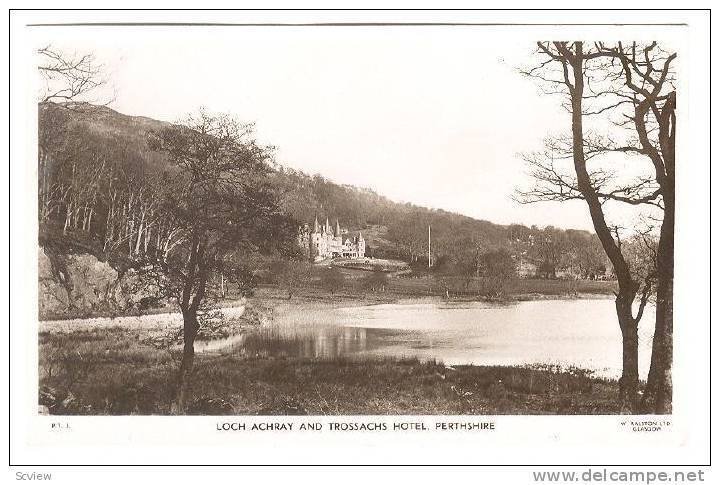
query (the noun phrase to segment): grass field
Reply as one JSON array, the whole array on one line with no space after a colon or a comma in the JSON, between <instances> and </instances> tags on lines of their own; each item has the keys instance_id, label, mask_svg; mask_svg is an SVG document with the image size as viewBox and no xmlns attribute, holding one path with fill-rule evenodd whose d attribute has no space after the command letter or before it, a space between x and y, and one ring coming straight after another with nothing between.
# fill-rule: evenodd
<instances>
[{"instance_id":1,"label":"grass field","mask_svg":"<svg viewBox=\"0 0 720 485\"><path fill-rule=\"evenodd\" d=\"M617 281L574 280L530 279L517 278L498 281L483 277L473 278L422 276L417 277L407 276L392 276L387 278L387 283L380 289L370 290L363 285L363 281L371 272L356 269L342 268L341 270L345 277L342 285L333 292L352 295L358 298L377 299L387 299L395 297L421 297L438 296L451 299L480 300L490 298L504 300L520 300L539 299L551 297L565 298L584 297L611 297L617 289ZM297 291L311 292L317 294L326 293L328 297L333 296L323 288L322 283L318 280L313 281L304 288L296 288ZM272 288L272 285L263 285L263 288Z\"/></svg>"},{"instance_id":2,"label":"grass field","mask_svg":"<svg viewBox=\"0 0 720 485\"><path fill-rule=\"evenodd\" d=\"M444 294L443 287L449 287L451 296L462 297L474 297L482 298L488 285L499 286L504 297L508 298L521 297L529 298L533 295L556 296L589 295L612 295L617 285L615 281L569 280L531 279L515 278L496 282L482 277L467 279L456 277L437 278L433 277L400 277L390 279L390 289L411 294L423 293L438 294Z\"/></svg>"}]
</instances>

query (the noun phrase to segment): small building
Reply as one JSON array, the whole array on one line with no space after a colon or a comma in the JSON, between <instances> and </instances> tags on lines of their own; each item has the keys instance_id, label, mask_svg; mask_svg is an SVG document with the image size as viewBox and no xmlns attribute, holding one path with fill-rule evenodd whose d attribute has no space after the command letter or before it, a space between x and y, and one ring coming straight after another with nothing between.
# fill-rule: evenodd
<instances>
[{"instance_id":1,"label":"small building","mask_svg":"<svg viewBox=\"0 0 720 485\"><path fill-rule=\"evenodd\" d=\"M524 278L534 278L537 274L537 265L530 261L525 258L519 258L519 261L517 265L517 273L519 277Z\"/></svg>"}]
</instances>

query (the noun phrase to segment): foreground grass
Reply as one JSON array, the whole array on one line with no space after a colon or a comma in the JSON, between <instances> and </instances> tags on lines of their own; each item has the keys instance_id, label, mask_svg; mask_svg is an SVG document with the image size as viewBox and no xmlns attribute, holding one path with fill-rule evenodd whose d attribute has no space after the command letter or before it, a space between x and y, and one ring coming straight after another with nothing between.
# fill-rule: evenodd
<instances>
[{"instance_id":1,"label":"foreground grass","mask_svg":"<svg viewBox=\"0 0 720 485\"><path fill-rule=\"evenodd\" d=\"M582 371L561 371L545 368L458 366L451 369L439 363L424 363L417 360L325 360L250 358L238 355L197 355L189 414L267 415L304 414L317 415L382 414L612 414L617 412L615 383L590 377ZM130 414L169 414L174 394L179 355L173 350L156 348L143 342L142 335L118 328L109 330L40 335L40 404L45 412L57 414L125 415Z\"/></svg>"}]
</instances>

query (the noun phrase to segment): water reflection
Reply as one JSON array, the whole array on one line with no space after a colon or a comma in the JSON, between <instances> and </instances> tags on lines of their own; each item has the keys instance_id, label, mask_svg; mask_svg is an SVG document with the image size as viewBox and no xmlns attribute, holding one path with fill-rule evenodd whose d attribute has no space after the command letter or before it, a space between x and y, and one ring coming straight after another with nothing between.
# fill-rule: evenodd
<instances>
[{"instance_id":1,"label":"water reflection","mask_svg":"<svg viewBox=\"0 0 720 485\"><path fill-rule=\"evenodd\" d=\"M621 371L622 351L621 337L612 300L544 300L498 305L479 303L454 304L450 303L393 304L301 311L291 305L279 312L272 324L240 336L233 344L233 351L252 356L295 357L330 359L380 356L387 357L415 357L426 360L438 360L450 364L505 365L548 364L586 368L606 377L618 377ZM648 307L640 327L640 373L647 373L655 309Z\"/></svg>"},{"instance_id":2,"label":"water reflection","mask_svg":"<svg viewBox=\"0 0 720 485\"><path fill-rule=\"evenodd\" d=\"M280 325L273 325L250 332L239 337L232 345L233 351L244 355L262 357L294 357L332 359L353 354L362 354L380 348L393 332L388 330L351 327L321 326L293 328Z\"/></svg>"}]
</instances>

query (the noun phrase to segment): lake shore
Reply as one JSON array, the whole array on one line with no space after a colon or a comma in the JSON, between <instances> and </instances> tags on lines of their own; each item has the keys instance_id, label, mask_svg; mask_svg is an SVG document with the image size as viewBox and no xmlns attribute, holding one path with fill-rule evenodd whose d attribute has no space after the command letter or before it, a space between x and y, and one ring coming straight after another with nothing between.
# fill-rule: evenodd
<instances>
[{"instance_id":1,"label":"lake shore","mask_svg":"<svg viewBox=\"0 0 720 485\"><path fill-rule=\"evenodd\" d=\"M195 372L193 376L190 414L255 415L307 414L314 415L373 414L613 414L619 412L616 403L617 383L613 380L594 377L588 372L577 369L562 369L545 366L487 366L467 365L447 366L441 362L415 359L378 357L369 359L337 358L262 357L222 352L223 348L211 348L205 353L202 340L198 342ZM129 414L169 414L174 395L180 352L176 341L164 340L157 335L168 335L167 319L163 325L66 326L62 331L41 331L39 335L40 351L39 367L41 412L56 414L120 415ZM331 299L301 293L290 299L278 292L262 292L244 302L256 318L234 326L232 331L240 334L253 325L264 325L258 315L269 320L287 313L313 313L322 309L389 303L385 298L367 299L337 294ZM444 301L435 297L405 299L393 298L392 303L421 303Z\"/></svg>"},{"instance_id":2,"label":"lake shore","mask_svg":"<svg viewBox=\"0 0 720 485\"><path fill-rule=\"evenodd\" d=\"M195 342L196 353L232 351L232 347L240 345L262 353L268 351L272 354L289 351L288 357L321 357L342 341L321 343L314 334L319 327L323 339L348 339L347 335L331 336L338 326L351 328L365 325L360 322L369 315L382 314L384 319L392 318L378 328L394 332L412 329L417 320L401 316L403 312L450 310L470 311L474 309L496 311L532 302L597 302L608 298L603 295L592 295L584 299L574 295L557 296L539 295L535 298L491 299L479 299L444 298L436 296L406 297L385 294L363 295L344 293L331 294L309 290L297 290L290 299L284 291L274 288L262 288L250 297L223 301L219 306L225 319L207 321L201 328ZM166 346L178 351L182 343L182 314L172 311L129 316L84 318L39 321L38 331L40 335L63 335L82 339L102 332L132 334L137 342L147 342L157 347ZM536 362L560 363L546 359L521 359L505 356L499 360L483 358L479 362L470 355L426 352L412 350L413 344L422 346L416 333L411 339L407 351L383 351L376 348L372 356L395 358L415 357L425 360L438 358L454 364L519 365ZM306 339L304 350L299 355L296 349L285 349L278 331L288 333L288 345L300 345L300 339ZM264 345L257 335L269 334L271 341ZM607 378L616 378L602 368L597 375ZM398 309L401 313L398 321L389 313ZM360 313L355 320L351 315L356 307ZM355 349L367 355L367 346ZM374 342L366 344L377 347L378 336ZM569 360L565 365L578 365ZM341 345L346 346L353 342L346 341ZM371 320L367 325L376 326ZM251 345L246 339L254 340Z\"/></svg>"},{"instance_id":3,"label":"lake shore","mask_svg":"<svg viewBox=\"0 0 720 485\"><path fill-rule=\"evenodd\" d=\"M546 292L527 292L510 294L495 298L490 298L474 295L452 295L448 297L438 294L427 294L415 288L411 291L400 291L392 286L385 291L371 292L338 291L331 292L318 288L305 288L295 289L291 299L286 291L271 285L264 285L256 289L253 295L247 298L239 297L230 297L219 302L218 306L233 315L233 308L244 306L246 300L252 302L257 306L293 305L302 310L303 306L317 304L331 307L346 306L363 306L376 304L407 303L471 302L504 303L523 301L594 299L613 299L612 282L591 282L603 284L589 292L559 292L545 287ZM105 326L124 325L144 325L167 321L179 325L180 313L175 305L168 305L141 311L85 311L81 312L69 311L59 314L39 315L40 331L72 325L95 327L101 321L109 322Z\"/></svg>"},{"instance_id":4,"label":"lake shore","mask_svg":"<svg viewBox=\"0 0 720 485\"><path fill-rule=\"evenodd\" d=\"M210 415L388 415L601 414L617 414L616 383L594 378L579 370L490 366L446 366L438 362L423 362L413 359L382 359L360 360L343 359L249 358L233 354L198 354L192 381L189 414ZM40 339L40 371L39 405L42 413L65 415L165 415L170 414L178 368L178 354L166 349L157 349L138 340L135 333L115 329L111 331L80 332L73 334L43 334Z\"/></svg>"},{"instance_id":5,"label":"lake shore","mask_svg":"<svg viewBox=\"0 0 720 485\"><path fill-rule=\"evenodd\" d=\"M190 413L203 414L271 415L278 414L616 414L616 381L594 377L582 370L544 367L488 366L462 365L449 367L440 362L403 358L376 357L362 360L343 357L333 359L257 356L223 353L222 338L295 315L320 315L327 309L394 304L436 304L477 302L495 305L530 300L577 300L580 295L553 295L543 294L513 295L508 299L446 298L435 295L408 296L391 292L378 292L358 294L307 289L296 291L291 298L281 288L263 287L247 298L223 301L221 305L232 323L216 340L201 337L196 344L197 356ZM39 371L42 409L54 414L169 414L179 362L179 340L167 336L176 335L183 322L178 313L171 312L130 317L58 320L40 322L40 356ZM592 300L610 298L605 294L591 294L582 296Z\"/></svg>"}]
</instances>

